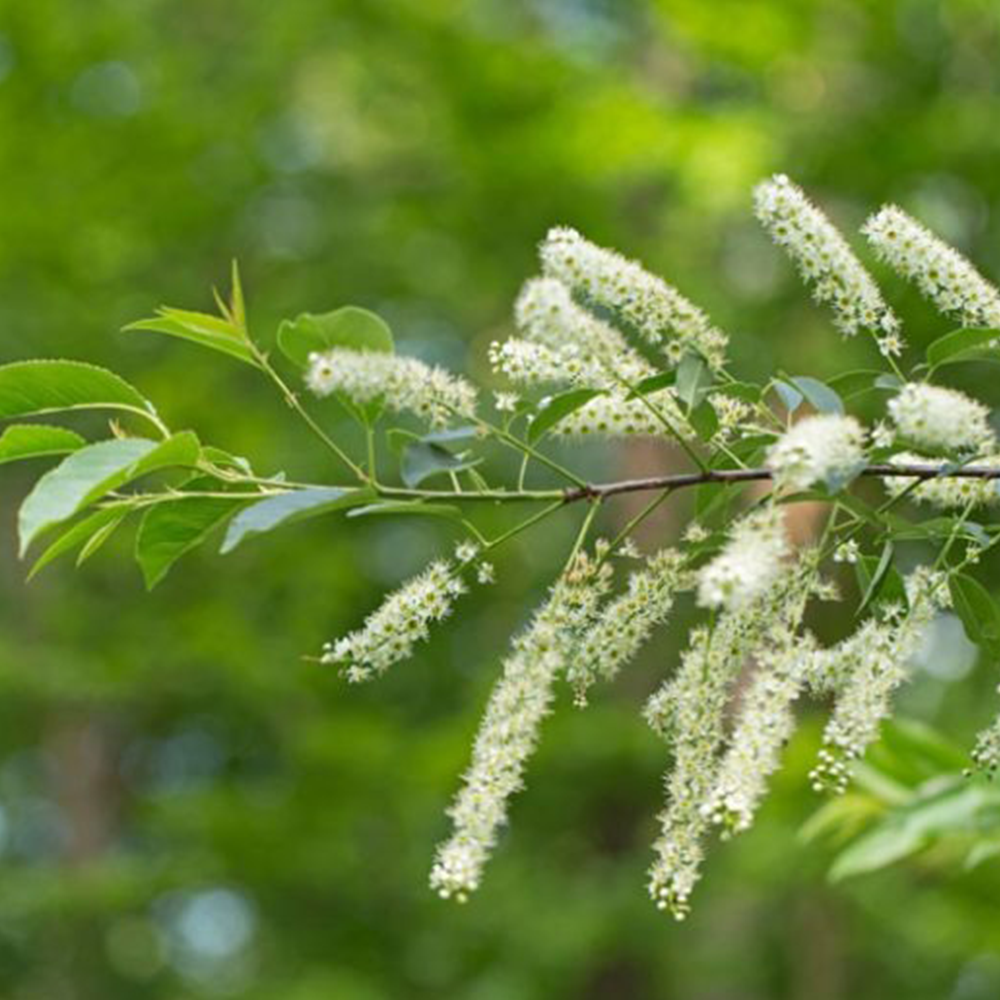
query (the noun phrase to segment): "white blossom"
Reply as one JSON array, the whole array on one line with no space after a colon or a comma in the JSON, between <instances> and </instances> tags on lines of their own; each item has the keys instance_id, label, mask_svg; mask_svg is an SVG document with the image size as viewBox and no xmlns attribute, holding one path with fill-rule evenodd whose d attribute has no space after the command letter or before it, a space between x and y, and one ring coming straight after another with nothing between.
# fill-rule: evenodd
<instances>
[{"instance_id":1,"label":"white blossom","mask_svg":"<svg viewBox=\"0 0 1000 1000\"><path fill-rule=\"evenodd\" d=\"M852 539L848 539L837 546L833 554L833 561L839 563L856 564L860 555L860 549L856 540Z\"/></svg>"},{"instance_id":2,"label":"white blossom","mask_svg":"<svg viewBox=\"0 0 1000 1000\"><path fill-rule=\"evenodd\" d=\"M971 753L972 761L976 768L993 777L1000 766L1000 717L998 717L985 729L978 735L974 748Z\"/></svg>"},{"instance_id":3,"label":"white blossom","mask_svg":"<svg viewBox=\"0 0 1000 1000\"><path fill-rule=\"evenodd\" d=\"M912 281L943 313L954 316L966 326L1000 327L1000 292L976 270L964 256L936 236L923 225L896 206L886 206L870 218L862 229L878 257L904 277Z\"/></svg>"},{"instance_id":4,"label":"white blossom","mask_svg":"<svg viewBox=\"0 0 1000 1000\"><path fill-rule=\"evenodd\" d=\"M707 607L725 607L730 610L746 604L770 587L781 573L783 561L790 549L784 527L782 512L778 506L771 505L745 516L731 528L729 540L721 553L698 572L698 604Z\"/></svg>"},{"instance_id":5,"label":"white blossom","mask_svg":"<svg viewBox=\"0 0 1000 1000\"><path fill-rule=\"evenodd\" d=\"M969 477L943 477L927 479L914 486L914 477L902 476L884 476L883 483L890 495L897 496L908 490L908 499L942 509L992 505L1000 501L995 480ZM910 465L920 465L944 467L947 463L942 459L934 459L908 452L900 452L889 459L890 464L903 466ZM1000 456L990 456L985 459L990 465L1000 461Z\"/></svg>"},{"instance_id":6,"label":"white blossom","mask_svg":"<svg viewBox=\"0 0 1000 1000\"><path fill-rule=\"evenodd\" d=\"M589 303L609 310L626 321L648 343L655 345L663 344L669 361L676 363L687 349L693 349L702 355L712 367L721 367L724 362L726 336L712 325L706 314L663 280L614 251L602 248L585 239L571 227L557 227L550 230L539 251L544 274L562 282Z\"/></svg>"},{"instance_id":7,"label":"white blossom","mask_svg":"<svg viewBox=\"0 0 1000 1000\"><path fill-rule=\"evenodd\" d=\"M938 610L948 603L945 575L920 567L905 579L909 610L889 606L867 621L851 636L831 649L819 652L814 660L811 684L820 691L833 689L837 695L833 713L826 726L817 765L810 775L815 789L842 792L850 779L850 762L859 758L877 737L881 721L890 715L892 695L906 678L909 662L920 646L926 628Z\"/></svg>"},{"instance_id":8,"label":"white blossom","mask_svg":"<svg viewBox=\"0 0 1000 1000\"><path fill-rule=\"evenodd\" d=\"M831 414L821 414L804 418L787 431L768 451L765 464L773 472L777 485L800 490L822 481L835 485L848 481L864 465L864 429L854 417Z\"/></svg>"},{"instance_id":9,"label":"white blossom","mask_svg":"<svg viewBox=\"0 0 1000 1000\"><path fill-rule=\"evenodd\" d=\"M499 391L493 393L494 399L494 405L497 411L502 412L514 412L519 401L519 397L516 393Z\"/></svg>"},{"instance_id":10,"label":"white blossom","mask_svg":"<svg viewBox=\"0 0 1000 1000\"><path fill-rule=\"evenodd\" d=\"M611 567L580 554L552 589L549 598L536 613L528 628L514 642L512 651L504 661L502 675L493 690L474 744L471 764L463 779L463 786L449 812L455 826L451 837L439 847L430 877L431 886L440 896L464 901L479 885L484 867L507 818L507 800L522 787L525 766L536 745L541 721L550 712L555 679L569 664L581 632L591 624L609 583Z\"/></svg>"},{"instance_id":11,"label":"white blossom","mask_svg":"<svg viewBox=\"0 0 1000 1000\"><path fill-rule=\"evenodd\" d=\"M347 680L354 682L364 681L383 673L392 665L409 657L416 642L428 639L430 623L443 619L451 612L455 599L466 591L465 585L448 561L440 560L433 563L420 575L410 580L386 598L380 607L367 618L362 628L324 646L322 662L343 664Z\"/></svg>"},{"instance_id":12,"label":"white blossom","mask_svg":"<svg viewBox=\"0 0 1000 1000\"><path fill-rule=\"evenodd\" d=\"M672 386L647 394L645 399L627 399L623 393L613 392L598 396L561 419L554 429L554 433L569 437L667 436L669 432L651 407L655 407L664 420L688 441L696 435L681 411Z\"/></svg>"},{"instance_id":13,"label":"white blossom","mask_svg":"<svg viewBox=\"0 0 1000 1000\"><path fill-rule=\"evenodd\" d=\"M934 449L969 451L980 450L993 444L995 439L988 423L989 411L987 407L957 390L921 383L908 383L889 401L888 410L900 434L916 445Z\"/></svg>"},{"instance_id":14,"label":"white blossom","mask_svg":"<svg viewBox=\"0 0 1000 1000\"><path fill-rule=\"evenodd\" d=\"M817 301L830 305L834 313L835 323L844 335L851 336L863 327L878 337L894 336L894 340L890 346L894 354L898 343L899 320L884 300L876 284L839 232L829 220L787 176L778 174L757 186L754 192L755 213L775 242L784 249L797 264L803 279L814 286L814 295Z\"/></svg>"},{"instance_id":15,"label":"white blossom","mask_svg":"<svg viewBox=\"0 0 1000 1000\"><path fill-rule=\"evenodd\" d=\"M389 353L361 351L338 347L324 352L311 354L306 380L310 389L319 396L339 394L358 405L366 405L381 400L390 409L397 412L409 412L429 421L434 426L442 426L456 418L468 419L474 416L477 392L466 380L418 360Z\"/></svg>"},{"instance_id":16,"label":"white blossom","mask_svg":"<svg viewBox=\"0 0 1000 1000\"><path fill-rule=\"evenodd\" d=\"M585 705L587 689L598 677L610 681L623 665L633 658L655 628L666 619L671 609L682 578L683 557L674 550L665 549L649 558L645 567L630 574L627 590L605 606L598 619L583 636L567 672L567 678L574 687L578 704Z\"/></svg>"}]
</instances>

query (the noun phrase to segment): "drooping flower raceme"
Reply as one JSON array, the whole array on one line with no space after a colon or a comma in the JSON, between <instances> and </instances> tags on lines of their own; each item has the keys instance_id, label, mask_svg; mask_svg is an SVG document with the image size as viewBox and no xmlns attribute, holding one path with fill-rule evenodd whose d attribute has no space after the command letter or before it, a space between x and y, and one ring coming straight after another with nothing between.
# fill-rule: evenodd
<instances>
[{"instance_id":1,"label":"drooping flower raceme","mask_svg":"<svg viewBox=\"0 0 1000 1000\"><path fill-rule=\"evenodd\" d=\"M884 353L899 354L902 347L898 319L884 300L876 284L839 232L829 220L786 175L776 175L755 188L754 201L756 215L778 245L785 249L797 264L804 280L813 284L815 299L832 307L836 325L844 335L853 336L863 327L879 338Z\"/></svg>"},{"instance_id":2,"label":"drooping flower raceme","mask_svg":"<svg viewBox=\"0 0 1000 1000\"><path fill-rule=\"evenodd\" d=\"M366 405L381 399L393 411L411 413L438 427L457 419L468 419L474 416L477 392L469 382L438 367L430 366L419 360L388 353L360 351L340 347L310 355L306 380L310 389L319 396L339 394L357 405Z\"/></svg>"},{"instance_id":3,"label":"drooping flower raceme","mask_svg":"<svg viewBox=\"0 0 1000 1000\"><path fill-rule=\"evenodd\" d=\"M902 476L885 476L883 480L884 486L892 496L897 496L908 490L909 499L942 509L992 505L1000 501L995 481L983 478L961 477L934 478L925 480L914 486L914 478ZM914 465L947 466L946 460L934 459L912 453L902 452L890 457L890 464L903 466ZM1000 460L1000 456L988 456L983 459L984 463L995 464Z\"/></svg>"},{"instance_id":4,"label":"drooping flower raceme","mask_svg":"<svg viewBox=\"0 0 1000 1000\"><path fill-rule=\"evenodd\" d=\"M645 567L630 574L627 590L605 606L597 620L583 635L567 672L567 678L574 687L578 704L585 704L587 688L598 678L610 681L623 665L634 657L655 628L666 620L673 606L675 596L682 579L683 557L674 550L664 549L650 557Z\"/></svg>"},{"instance_id":5,"label":"drooping flower raceme","mask_svg":"<svg viewBox=\"0 0 1000 1000\"><path fill-rule=\"evenodd\" d=\"M837 487L849 480L864 463L864 430L854 417L829 414L806 417L797 423L774 444L767 453L766 464L772 470L777 485L800 490L822 481Z\"/></svg>"},{"instance_id":6,"label":"drooping flower raceme","mask_svg":"<svg viewBox=\"0 0 1000 1000\"><path fill-rule=\"evenodd\" d=\"M735 683L746 660L771 647L797 628L816 580L815 559L807 553L797 567L755 598L721 614L711 630L703 626L693 630L676 674L650 698L644 714L650 725L666 739L673 749L674 766L666 776L667 806L660 816L661 832L654 846L656 858L650 872L649 892L658 906L681 920L689 910L689 897L699 877L704 854L703 840L712 818L703 806L710 801L719 781L720 753L724 745L726 711Z\"/></svg>"},{"instance_id":7,"label":"drooping flower raceme","mask_svg":"<svg viewBox=\"0 0 1000 1000\"><path fill-rule=\"evenodd\" d=\"M324 646L322 662L342 664L348 680L354 682L365 681L383 673L392 665L410 656L414 645L428 637L430 624L449 616L455 600L467 590L461 577L448 560L440 560L433 563L422 573L388 596L379 608L367 618L362 628Z\"/></svg>"},{"instance_id":8,"label":"drooping flower raceme","mask_svg":"<svg viewBox=\"0 0 1000 1000\"><path fill-rule=\"evenodd\" d=\"M627 259L618 253L595 245L570 227L557 227L550 230L539 251L544 274L560 281L587 302L604 308L623 318L649 344L662 346L667 359L675 364L690 349L698 351L712 367L719 368L724 362L726 336L712 325L707 315L663 280L645 270L639 263Z\"/></svg>"},{"instance_id":9,"label":"drooping flower raceme","mask_svg":"<svg viewBox=\"0 0 1000 1000\"><path fill-rule=\"evenodd\" d=\"M781 510L778 506L770 505L763 509L747 515L731 528L729 540L721 553L698 572L698 604L707 607L725 607L729 610L743 606L771 587L780 574L783 561L790 551Z\"/></svg>"},{"instance_id":10,"label":"drooping flower raceme","mask_svg":"<svg viewBox=\"0 0 1000 1000\"><path fill-rule=\"evenodd\" d=\"M890 714L892 695L905 679L909 662L919 648L925 629L937 612L948 603L946 576L920 567L905 580L909 608L889 607L865 623L850 637L831 649L819 653L814 660L812 684L819 690L834 690L836 699L833 713L824 731L823 747L811 778L816 789L843 792L850 778L850 763L860 757L877 737L880 724Z\"/></svg>"},{"instance_id":11,"label":"drooping flower raceme","mask_svg":"<svg viewBox=\"0 0 1000 1000\"><path fill-rule=\"evenodd\" d=\"M957 317L966 326L1000 327L1000 292L976 270L963 255L933 234L930 230L896 206L887 206L872 216L863 227L863 231L878 256L902 276L916 283L921 292L945 314Z\"/></svg>"},{"instance_id":12,"label":"drooping flower raceme","mask_svg":"<svg viewBox=\"0 0 1000 1000\"><path fill-rule=\"evenodd\" d=\"M691 441L696 435L680 409L672 386L659 391L648 393L644 399L628 399L620 392L610 392L596 397L561 419L554 429L554 433L569 437L665 436L669 433L661 419L667 422L679 436Z\"/></svg>"},{"instance_id":13,"label":"drooping flower raceme","mask_svg":"<svg viewBox=\"0 0 1000 1000\"><path fill-rule=\"evenodd\" d=\"M921 383L907 383L888 404L889 413L902 436L917 445L929 448L975 452L989 447L996 442L988 423L989 411L987 407L957 390Z\"/></svg>"},{"instance_id":14,"label":"drooping flower raceme","mask_svg":"<svg viewBox=\"0 0 1000 1000\"><path fill-rule=\"evenodd\" d=\"M463 779L463 786L449 812L455 826L452 836L439 848L430 876L431 885L442 897L463 900L479 886L485 864L506 819L508 798L521 788L524 768L537 743L541 720L550 713L554 682L570 661L580 635L593 621L610 581L611 566L580 554L553 588L546 603L537 611L528 629L515 640L511 654L504 661L502 675L494 688L473 747L472 762Z\"/></svg>"}]
</instances>

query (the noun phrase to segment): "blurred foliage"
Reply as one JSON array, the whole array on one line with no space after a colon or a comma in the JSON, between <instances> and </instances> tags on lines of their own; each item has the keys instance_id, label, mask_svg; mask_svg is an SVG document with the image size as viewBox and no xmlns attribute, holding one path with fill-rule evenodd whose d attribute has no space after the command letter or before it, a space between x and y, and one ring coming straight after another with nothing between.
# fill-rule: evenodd
<instances>
[{"instance_id":1,"label":"blurred foliage","mask_svg":"<svg viewBox=\"0 0 1000 1000\"><path fill-rule=\"evenodd\" d=\"M87 358L120 370L157 400L174 426L194 422L224 448L275 462L292 451L301 477L325 475L324 456L299 440L287 411L246 373L171 341L115 333L165 300L210 306L205 289L240 258L255 328L266 339L281 319L354 301L387 315L404 350L460 367L478 364L533 263L533 245L551 223L566 222L664 272L733 334L738 363L759 374L779 352L786 368L826 376L869 347L840 344L748 216L749 187L778 168L799 179L849 227L882 200L898 200L968 252L988 273L999 274L1000 10L989 0L291 0L38 0L0 5L0 361L32 356ZM554 536L505 557L489 600L473 602L408 666L369 689L351 688L300 657L359 620L384 587L410 574L450 538L436 527L307 523L221 557L201 552L149 597L125 559L94 560L79 575L51 569L26 588L14 553L13 509L28 479L6 475L0 544L0 993L20 999L238 996L302 1000L448 996L492 1000L570 997L994 998L1000 991L999 868L987 858L965 875L958 863L906 864L827 885L830 846L795 841L818 802L806 786L818 732L804 728L756 829L716 852L689 923L671 925L642 896L665 759L637 709L674 657L672 634L584 714L559 706L483 891L464 908L441 903L426 890L426 870L501 650L535 597L523 586L564 539ZM976 666L954 630L926 660L903 705L965 747L993 711L994 665ZM632 448L610 457L624 467L673 458ZM941 333L912 309L915 347ZM905 315L913 294L889 284ZM891 806L873 798L872 821ZM998 586L996 563L979 575Z\"/></svg>"}]
</instances>

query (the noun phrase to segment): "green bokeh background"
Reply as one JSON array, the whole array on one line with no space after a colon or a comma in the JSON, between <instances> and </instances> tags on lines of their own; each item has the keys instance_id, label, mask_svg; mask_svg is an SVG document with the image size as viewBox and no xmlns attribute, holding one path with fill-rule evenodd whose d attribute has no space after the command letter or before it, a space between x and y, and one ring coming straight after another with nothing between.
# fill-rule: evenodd
<instances>
[{"instance_id":1,"label":"green bokeh background","mask_svg":"<svg viewBox=\"0 0 1000 1000\"><path fill-rule=\"evenodd\" d=\"M281 317L356 302L389 319L402 349L483 375L485 344L509 328L510 306L547 226L566 222L663 272L731 332L736 366L751 377L781 366L821 376L874 360L867 343L841 344L750 218L750 187L775 169L793 174L849 229L883 200L899 201L1000 276L1000 8L986 0L675 0L8 0L0 11L0 361L36 356L84 358L120 370L154 399L169 422L272 469L311 479L334 473L279 400L250 373L178 342L116 332L161 302L204 308L238 256L256 335L268 342ZM643 699L670 667L680 637L667 636L615 687L578 713L564 693L484 887L464 908L439 902L425 887L430 858L501 652L558 556L561 533L503 555L495 589L474 599L408 664L376 685L352 688L301 655L353 626L387 589L455 539L427 524L310 522L261 539L224 558L209 549L186 558L159 589L146 595L123 538L79 571L55 566L26 587L13 545L14 513L31 471L7 467L3 479L0 581L0 994L21 1000L213 997L295 1000L614 998L912 998L976 1000L1000 996L1000 879L988 864L972 873L908 865L831 888L825 881L829 850L797 843L797 830L817 805L806 784L817 724L807 723L756 829L714 852L691 919L677 926L651 907L643 889L666 755L637 715ZM989 664L960 687L921 676L909 705L966 745L991 712ZM917 346L945 329L905 288L886 278ZM632 448L581 456L613 472L674 459Z\"/></svg>"}]
</instances>

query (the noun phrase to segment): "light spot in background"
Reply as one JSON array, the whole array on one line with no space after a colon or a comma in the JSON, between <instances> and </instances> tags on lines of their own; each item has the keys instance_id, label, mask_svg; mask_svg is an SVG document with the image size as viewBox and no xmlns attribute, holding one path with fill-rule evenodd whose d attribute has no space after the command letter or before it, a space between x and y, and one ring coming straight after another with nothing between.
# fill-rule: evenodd
<instances>
[{"instance_id":1,"label":"light spot in background","mask_svg":"<svg viewBox=\"0 0 1000 1000\"><path fill-rule=\"evenodd\" d=\"M931 622L925 633L923 644L914 659L915 665L921 670L940 680L951 682L962 680L972 670L977 658L977 647L969 641L959 618L952 613L942 613Z\"/></svg>"},{"instance_id":2,"label":"light spot in background","mask_svg":"<svg viewBox=\"0 0 1000 1000\"><path fill-rule=\"evenodd\" d=\"M922 221L948 242L965 248L975 237L987 228L989 217L989 211L986 202L976 190L954 175L946 174L925 176L919 181L907 207Z\"/></svg>"},{"instance_id":3,"label":"light spot in background","mask_svg":"<svg viewBox=\"0 0 1000 1000\"><path fill-rule=\"evenodd\" d=\"M139 111L142 103L142 89L136 74L125 62L115 60L95 64L83 70L75 79L71 88L70 98L73 105L84 114L101 118L123 118L130 117Z\"/></svg>"},{"instance_id":4,"label":"light spot in background","mask_svg":"<svg viewBox=\"0 0 1000 1000\"><path fill-rule=\"evenodd\" d=\"M123 774L129 784L144 792L158 794L175 794L192 791L216 778L225 766L227 754L225 748L217 737L204 726L189 724L168 737L158 740L146 740L132 744L125 753L122 764Z\"/></svg>"},{"instance_id":5,"label":"light spot in background","mask_svg":"<svg viewBox=\"0 0 1000 1000\"><path fill-rule=\"evenodd\" d=\"M314 253L320 246L326 225L316 204L304 194L294 191L272 191L264 194L253 203L247 213L247 221L252 239L265 255L273 258L290 260L301 259Z\"/></svg>"},{"instance_id":6,"label":"light spot in background","mask_svg":"<svg viewBox=\"0 0 1000 1000\"><path fill-rule=\"evenodd\" d=\"M309 120L292 114L282 116L263 126L258 135L258 147L264 160L271 168L280 173L291 174L299 173L319 166L323 158L323 146L321 137L315 128L311 127Z\"/></svg>"}]
</instances>

